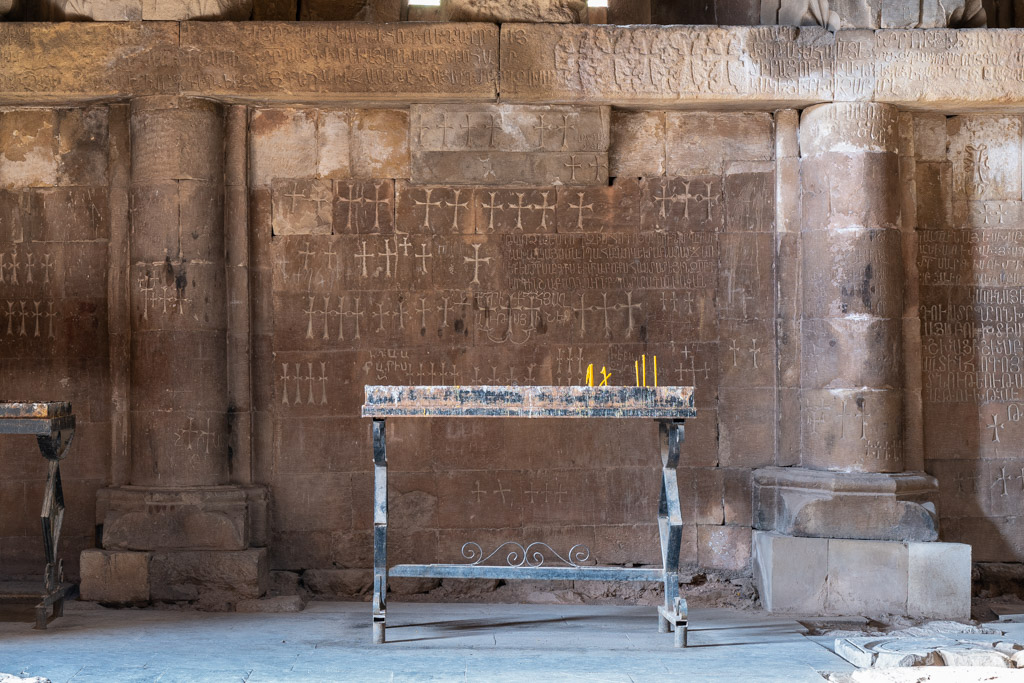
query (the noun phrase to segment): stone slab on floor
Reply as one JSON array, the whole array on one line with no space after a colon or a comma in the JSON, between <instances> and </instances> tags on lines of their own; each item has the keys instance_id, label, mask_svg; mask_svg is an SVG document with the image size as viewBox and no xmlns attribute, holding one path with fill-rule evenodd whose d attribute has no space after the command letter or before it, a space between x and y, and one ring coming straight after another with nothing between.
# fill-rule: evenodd
<instances>
[{"instance_id":1,"label":"stone slab on floor","mask_svg":"<svg viewBox=\"0 0 1024 683\"><path fill-rule=\"evenodd\" d=\"M312 602L304 612L288 614L205 613L188 610L114 610L76 602L44 633L31 630L29 622L0 622L2 669L62 681L158 680L165 681L300 681L323 680L367 681L420 680L520 681L524 680L651 681L731 681L746 680L821 683L819 672L853 671L851 665L803 635L805 629L792 619L715 608L691 610L690 648L673 649L671 634L658 634L654 607L603 606L389 603L388 644L371 647L370 603Z\"/></svg>"},{"instance_id":2,"label":"stone slab on floor","mask_svg":"<svg viewBox=\"0 0 1024 683\"><path fill-rule=\"evenodd\" d=\"M1024 646L1009 640L990 636L981 638L921 637L884 636L880 637L863 637L837 638L835 642L835 652L860 668L877 668L931 666L974 666L1008 668L1019 668L1018 663L1024 664Z\"/></svg>"}]
</instances>

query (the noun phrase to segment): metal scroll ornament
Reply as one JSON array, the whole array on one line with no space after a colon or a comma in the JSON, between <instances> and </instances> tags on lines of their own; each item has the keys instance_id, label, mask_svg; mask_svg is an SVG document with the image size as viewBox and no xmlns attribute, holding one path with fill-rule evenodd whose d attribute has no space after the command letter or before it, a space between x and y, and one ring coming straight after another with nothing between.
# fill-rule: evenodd
<instances>
[{"instance_id":1,"label":"metal scroll ornament","mask_svg":"<svg viewBox=\"0 0 1024 683\"><path fill-rule=\"evenodd\" d=\"M507 541L499 545L491 552L485 556L480 545L471 541L464 544L461 550L463 557L469 560L469 566L478 566L507 549L505 560L509 567L539 567L544 565L546 561L556 559L571 567L580 567L590 560L591 552L589 548L582 544L577 544L571 547L565 558L548 544L541 542L533 542L526 546L514 541Z\"/></svg>"}]
</instances>

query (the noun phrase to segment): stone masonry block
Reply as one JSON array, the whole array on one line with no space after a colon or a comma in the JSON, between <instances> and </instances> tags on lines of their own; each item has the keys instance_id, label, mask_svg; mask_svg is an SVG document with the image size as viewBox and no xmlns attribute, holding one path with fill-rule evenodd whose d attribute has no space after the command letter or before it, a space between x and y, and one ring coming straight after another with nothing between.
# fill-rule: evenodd
<instances>
[{"instance_id":1,"label":"stone masonry block","mask_svg":"<svg viewBox=\"0 0 1024 683\"><path fill-rule=\"evenodd\" d=\"M250 184L255 187L269 187L273 178L293 178L314 177L317 167L317 124L315 111L302 109L268 108L253 111L250 125Z\"/></svg>"},{"instance_id":2,"label":"stone masonry block","mask_svg":"<svg viewBox=\"0 0 1024 683\"><path fill-rule=\"evenodd\" d=\"M686 176L723 173L725 161L752 161L771 160L774 155L774 121L769 113L712 113L668 112L666 116L667 170L669 175Z\"/></svg>"},{"instance_id":3,"label":"stone masonry block","mask_svg":"<svg viewBox=\"0 0 1024 683\"><path fill-rule=\"evenodd\" d=\"M614 111L611 115L609 158L610 174L615 177L648 177L665 175L665 112L650 111L638 112Z\"/></svg>"},{"instance_id":4,"label":"stone masonry block","mask_svg":"<svg viewBox=\"0 0 1024 683\"><path fill-rule=\"evenodd\" d=\"M828 539L804 538L778 535L756 530L753 535L753 569L762 603L768 612L788 612L804 614L816 614L824 611L827 575Z\"/></svg>"},{"instance_id":5,"label":"stone masonry block","mask_svg":"<svg viewBox=\"0 0 1024 683\"><path fill-rule=\"evenodd\" d=\"M943 619L969 619L971 582L971 548L963 544L927 542L859 541L850 540L800 538L755 531L753 540L754 572L763 605L771 612L827 616L896 614L920 618Z\"/></svg>"},{"instance_id":6,"label":"stone masonry block","mask_svg":"<svg viewBox=\"0 0 1024 683\"><path fill-rule=\"evenodd\" d=\"M266 548L238 551L202 551L154 552L150 563L151 595L153 600L176 601L188 601L201 600L206 603L229 602L262 597L266 592L269 584L269 571Z\"/></svg>"},{"instance_id":7,"label":"stone masonry block","mask_svg":"<svg viewBox=\"0 0 1024 683\"><path fill-rule=\"evenodd\" d=\"M970 545L959 543L910 543L909 548L908 604L907 609L909 616L923 618L965 620L970 618L971 598L972 549Z\"/></svg>"},{"instance_id":8,"label":"stone masonry block","mask_svg":"<svg viewBox=\"0 0 1024 683\"><path fill-rule=\"evenodd\" d=\"M825 609L829 614L848 615L903 614L907 611L909 555L907 545L901 542L840 539L828 539L828 567Z\"/></svg>"},{"instance_id":9,"label":"stone masonry block","mask_svg":"<svg viewBox=\"0 0 1024 683\"><path fill-rule=\"evenodd\" d=\"M80 558L80 574L81 578L80 591L83 600L122 604L150 601L149 568L150 552L112 551L96 549L87 549L82 552Z\"/></svg>"}]
</instances>

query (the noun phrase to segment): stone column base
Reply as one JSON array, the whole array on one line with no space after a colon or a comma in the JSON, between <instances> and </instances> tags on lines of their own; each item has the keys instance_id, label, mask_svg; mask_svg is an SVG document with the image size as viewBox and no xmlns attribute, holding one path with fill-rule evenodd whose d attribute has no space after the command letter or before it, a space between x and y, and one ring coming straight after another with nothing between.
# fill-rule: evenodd
<instances>
[{"instance_id":1,"label":"stone column base","mask_svg":"<svg viewBox=\"0 0 1024 683\"><path fill-rule=\"evenodd\" d=\"M820 616L866 616L894 614L918 618L949 619L969 619L971 604L971 547L965 544L932 542L909 542L795 537L755 530L753 537L754 575L764 607L770 612Z\"/></svg>"},{"instance_id":2,"label":"stone column base","mask_svg":"<svg viewBox=\"0 0 1024 683\"><path fill-rule=\"evenodd\" d=\"M263 486L226 486L159 488L129 486L101 489L97 495L97 519L103 524L102 547L109 550L243 550L253 546L265 546L267 541L268 494Z\"/></svg>"},{"instance_id":3,"label":"stone column base","mask_svg":"<svg viewBox=\"0 0 1024 683\"><path fill-rule=\"evenodd\" d=\"M157 601L175 602L180 601L197 602L199 606L214 609L230 609L238 602L262 597L267 591L269 580L266 548L252 548L238 551L171 551L147 552L89 549L81 553L81 581L80 590L82 599L121 605L134 605Z\"/></svg>"},{"instance_id":4,"label":"stone column base","mask_svg":"<svg viewBox=\"0 0 1024 683\"><path fill-rule=\"evenodd\" d=\"M933 500L937 495L937 480L922 472L892 473L867 473L814 470L800 467L767 467L755 470L753 488L754 528L792 536L807 537L899 541L935 541L938 537L938 517Z\"/></svg>"},{"instance_id":5,"label":"stone column base","mask_svg":"<svg viewBox=\"0 0 1024 683\"><path fill-rule=\"evenodd\" d=\"M267 590L269 577L266 548L267 539L268 495L265 486L222 486L162 488L128 486L102 489L97 494L97 519L103 523L102 549L84 550L81 556L81 594L83 599L115 604L138 604L153 601L189 601L209 609L230 609L239 601L261 598Z\"/></svg>"}]
</instances>

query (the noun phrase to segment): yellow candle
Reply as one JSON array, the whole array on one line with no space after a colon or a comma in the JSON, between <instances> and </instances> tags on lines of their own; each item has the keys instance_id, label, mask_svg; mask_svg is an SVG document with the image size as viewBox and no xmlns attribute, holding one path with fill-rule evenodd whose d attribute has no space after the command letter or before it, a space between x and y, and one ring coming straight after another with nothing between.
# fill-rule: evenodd
<instances>
[{"instance_id":1,"label":"yellow candle","mask_svg":"<svg viewBox=\"0 0 1024 683\"><path fill-rule=\"evenodd\" d=\"M586 382L587 386L592 387L594 386L593 364L589 364L587 369L586 378Z\"/></svg>"},{"instance_id":2,"label":"yellow candle","mask_svg":"<svg viewBox=\"0 0 1024 683\"><path fill-rule=\"evenodd\" d=\"M643 386L645 387L647 386L646 381L646 356L644 353L642 356L642 372Z\"/></svg>"},{"instance_id":3,"label":"yellow candle","mask_svg":"<svg viewBox=\"0 0 1024 683\"><path fill-rule=\"evenodd\" d=\"M639 387L640 385L639 365L639 361L635 361L636 381L636 386Z\"/></svg>"},{"instance_id":4,"label":"yellow candle","mask_svg":"<svg viewBox=\"0 0 1024 683\"><path fill-rule=\"evenodd\" d=\"M654 379L654 387L658 387L657 372L657 360L656 356L657 355L653 356Z\"/></svg>"}]
</instances>

